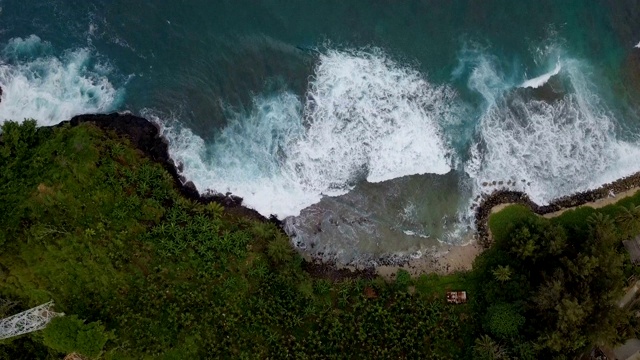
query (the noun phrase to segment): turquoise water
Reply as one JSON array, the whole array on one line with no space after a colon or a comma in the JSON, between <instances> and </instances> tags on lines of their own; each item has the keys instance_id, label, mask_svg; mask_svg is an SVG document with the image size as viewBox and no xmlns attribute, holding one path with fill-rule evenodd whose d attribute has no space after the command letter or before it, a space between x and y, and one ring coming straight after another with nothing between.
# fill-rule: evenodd
<instances>
[{"instance_id":1,"label":"turquoise water","mask_svg":"<svg viewBox=\"0 0 640 360\"><path fill-rule=\"evenodd\" d=\"M542 203L640 170L640 150L637 95L639 76L640 11L630 3L611 1L300 1L14 1L0 0L0 85L4 90L0 104L0 120L33 117L46 126L85 112L130 111L160 123L171 145L171 153L200 191L234 192L264 215L275 214L284 220L295 244L315 255L344 262L373 261L384 255L420 255L442 242L461 243L470 230L472 210L479 196L501 187L525 191Z\"/></svg>"}]
</instances>

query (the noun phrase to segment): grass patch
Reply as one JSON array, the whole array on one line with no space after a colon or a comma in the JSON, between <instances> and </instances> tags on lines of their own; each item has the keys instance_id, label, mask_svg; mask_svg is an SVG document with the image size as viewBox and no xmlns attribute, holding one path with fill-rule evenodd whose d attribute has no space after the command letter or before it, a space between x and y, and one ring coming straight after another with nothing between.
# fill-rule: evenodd
<instances>
[{"instance_id":1,"label":"grass patch","mask_svg":"<svg viewBox=\"0 0 640 360\"><path fill-rule=\"evenodd\" d=\"M640 191L631 196L623 198L614 203L597 209L587 206L580 206L576 208L568 210L556 217L552 218L552 222L563 226L569 229L576 229L582 227L587 221L588 217L596 213L601 213L609 216L610 218L614 219L624 210L620 208L640 205Z\"/></svg>"},{"instance_id":2,"label":"grass patch","mask_svg":"<svg viewBox=\"0 0 640 360\"><path fill-rule=\"evenodd\" d=\"M447 275L439 275L434 273L430 274L421 274L415 281L416 291L422 295L440 298L444 298L447 291L468 291L470 284L469 274L465 272L457 272Z\"/></svg>"},{"instance_id":3,"label":"grass patch","mask_svg":"<svg viewBox=\"0 0 640 360\"><path fill-rule=\"evenodd\" d=\"M551 222L555 224L563 227L573 234L580 236L586 236L586 227L587 219L594 214L601 213L615 219L625 210L620 207L631 207L640 205L640 190L633 195L620 199L615 203L599 208L594 208L587 206L581 206L567 210L558 216L551 218ZM497 241L504 240L506 236L510 233L512 227L520 222L537 215L524 205L515 204L508 206L496 213L490 215L488 225L493 237Z\"/></svg>"},{"instance_id":4,"label":"grass patch","mask_svg":"<svg viewBox=\"0 0 640 360\"><path fill-rule=\"evenodd\" d=\"M537 216L536 214L531 211L528 207L518 204L514 204L506 207L500 211L489 216L488 225L494 240L497 241L502 241L506 239L514 225L527 219Z\"/></svg>"}]
</instances>

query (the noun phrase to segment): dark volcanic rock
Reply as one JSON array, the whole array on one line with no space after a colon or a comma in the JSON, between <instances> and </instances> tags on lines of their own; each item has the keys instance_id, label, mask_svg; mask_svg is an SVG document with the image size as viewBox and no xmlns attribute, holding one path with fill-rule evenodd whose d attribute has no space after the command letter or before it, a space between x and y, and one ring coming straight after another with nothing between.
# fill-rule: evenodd
<instances>
[{"instance_id":1,"label":"dark volcanic rock","mask_svg":"<svg viewBox=\"0 0 640 360\"><path fill-rule=\"evenodd\" d=\"M537 214L542 215L553 212L582 205L626 191L636 187L640 187L640 172L627 177L619 179L611 183L605 184L596 189L586 191L577 193L554 200L550 204L542 206L537 204L530 199L527 194L522 192L502 190L496 191L484 199L476 209L475 215L476 237L479 243L485 247L489 247L491 243L489 236L487 221L493 207L501 204L514 203L525 205Z\"/></svg>"},{"instance_id":2,"label":"dark volcanic rock","mask_svg":"<svg viewBox=\"0 0 640 360\"><path fill-rule=\"evenodd\" d=\"M231 194L222 194L209 190L204 194L200 194L193 183L183 178L179 173L174 161L169 157L167 141L160 135L158 127L146 119L130 114L110 113L112 114L91 114L75 116L71 120L60 123L56 126L68 124L76 126L82 123L90 123L102 129L115 131L119 135L127 137L132 143L136 147L153 160L163 165L173 178L182 195L189 199L205 203L216 202L224 206L230 214L243 216L264 221L271 221L280 226L280 222L275 217L271 220L264 217L256 211L242 206L242 198Z\"/></svg>"},{"instance_id":3,"label":"dark volcanic rock","mask_svg":"<svg viewBox=\"0 0 640 360\"><path fill-rule=\"evenodd\" d=\"M152 159L162 164L172 176L183 196L203 203L216 202L224 206L228 213L238 216L242 216L271 222L282 228L282 222L273 215L267 219L254 210L242 206L242 198L229 193L222 194L209 190L204 194L200 194L193 183L181 177L179 169L169 156L167 141L160 136L158 127L146 119L129 114L104 114L80 115L58 125L62 126L68 124L75 126L82 123L90 123L100 128L113 131L128 138L135 146ZM579 193L557 199L545 206L539 205L530 200L526 193L501 189L494 192L490 195L482 194L480 203L476 208L475 217L476 237L480 244L486 247L490 246L490 242L487 223L491 210L495 206L507 203L518 203L529 207L536 213L541 215L580 205L610 196L612 192L616 194L640 186L640 173L638 173L602 186L600 188ZM375 270L371 268L365 270L353 271L346 269L339 269L332 263L305 262L302 267L313 276L337 280L348 278L375 278ZM389 259L381 259L379 264L395 264L402 263L404 259ZM491 185L496 185L497 181L492 181ZM483 187L490 184L483 182Z\"/></svg>"},{"instance_id":4,"label":"dark volcanic rock","mask_svg":"<svg viewBox=\"0 0 640 360\"><path fill-rule=\"evenodd\" d=\"M92 114L75 116L69 122L72 126L76 126L82 123L91 123L103 129L113 130L120 135L126 136L131 141L133 145L144 152L148 156L155 161L163 163L173 163L169 157L168 152L168 144L159 134L159 129L154 124L143 118L128 114L111 113L113 114ZM59 125L63 125L68 122L64 122Z\"/></svg>"},{"instance_id":5,"label":"dark volcanic rock","mask_svg":"<svg viewBox=\"0 0 640 360\"><path fill-rule=\"evenodd\" d=\"M197 193L197 189L195 185L192 181L188 181L184 182L185 181L181 179L185 178L181 176L180 178L183 183L184 187L188 189L190 190L188 191L196 191Z\"/></svg>"},{"instance_id":6,"label":"dark volcanic rock","mask_svg":"<svg viewBox=\"0 0 640 360\"><path fill-rule=\"evenodd\" d=\"M82 123L90 123L102 129L114 131L118 134L129 139L132 144L153 160L163 165L173 178L182 195L189 199L205 203L216 202L224 206L227 212L236 216L246 217L259 220L272 222L282 230L284 224L275 215L271 215L268 219L257 212L242 205L243 199L230 193L223 194L208 190L201 195L192 181L188 181L178 173L182 171L182 164L176 165L168 153L168 143L160 134L157 126L146 119L129 114L111 113L113 114L91 114L75 116L71 120L60 123L56 127L67 125L76 126ZM337 280L352 278L371 278L375 277L374 269L351 271L347 269L339 269L333 264L304 261L303 266L312 276Z\"/></svg>"}]
</instances>

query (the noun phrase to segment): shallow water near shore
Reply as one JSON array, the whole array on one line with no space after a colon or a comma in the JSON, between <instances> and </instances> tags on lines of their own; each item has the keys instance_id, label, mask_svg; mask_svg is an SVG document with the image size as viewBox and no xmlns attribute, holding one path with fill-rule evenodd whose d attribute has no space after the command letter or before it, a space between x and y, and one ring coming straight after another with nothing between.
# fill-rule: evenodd
<instances>
[{"instance_id":1,"label":"shallow water near shore","mask_svg":"<svg viewBox=\"0 0 640 360\"><path fill-rule=\"evenodd\" d=\"M189 7L171 1L88 1L73 5L63 1L0 1L0 26L0 121L30 117L47 126L86 112L130 111L160 124L184 176L203 192L209 189L244 197L246 205L267 216L274 214L283 219L294 244L310 255L343 263L375 263L390 256L415 256L465 241L473 227L473 209L483 195L502 188L526 192L535 201L542 204L571 193L586 190L640 170L638 81L640 77L640 20L631 6L620 2L482 1L408 1L400 3L276 1L191 2Z\"/></svg>"}]
</instances>

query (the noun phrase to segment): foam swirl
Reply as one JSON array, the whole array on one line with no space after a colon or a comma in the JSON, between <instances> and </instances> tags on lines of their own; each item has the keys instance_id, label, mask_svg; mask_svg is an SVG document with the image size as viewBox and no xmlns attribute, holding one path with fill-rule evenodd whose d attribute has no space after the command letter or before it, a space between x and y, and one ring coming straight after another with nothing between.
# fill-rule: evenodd
<instances>
[{"instance_id":1,"label":"foam swirl","mask_svg":"<svg viewBox=\"0 0 640 360\"><path fill-rule=\"evenodd\" d=\"M319 201L322 195L341 195L361 181L378 182L407 175L428 173L443 174L451 170L451 152L441 135L440 125L450 114L455 94L449 87L432 85L417 71L394 62L381 51L376 49L369 51L328 51L320 56L304 102L286 90L276 95L255 97L251 112L236 115L210 146L189 130L171 122L165 123L165 135L170 139L172 156L184 165L184 173L201 191L212 189L222 192L228 191L245 198L245 203L265 215L276 214L281 218L297 214L304 208Z\"/></svg>"},{"instance_id":2,"label":"foam swirl","mask_svg":"<svg viewBox=\"0 0 640 360\"><path fill-rule=\"evenodd\" d=\"M50 44L33 35L25 39L19 38L12 39L3 50L4 63L0 63L0 86L3 90L0 105L0 122L8 120L22 121L26 118L36 119L39 125L53 125L79 114L112 111L121 95L121 91L116 90L107 77L111 69L97 62L89 49L83 48L65 52L61 57L50 55Z\"/></svg>"}]
</instances>

